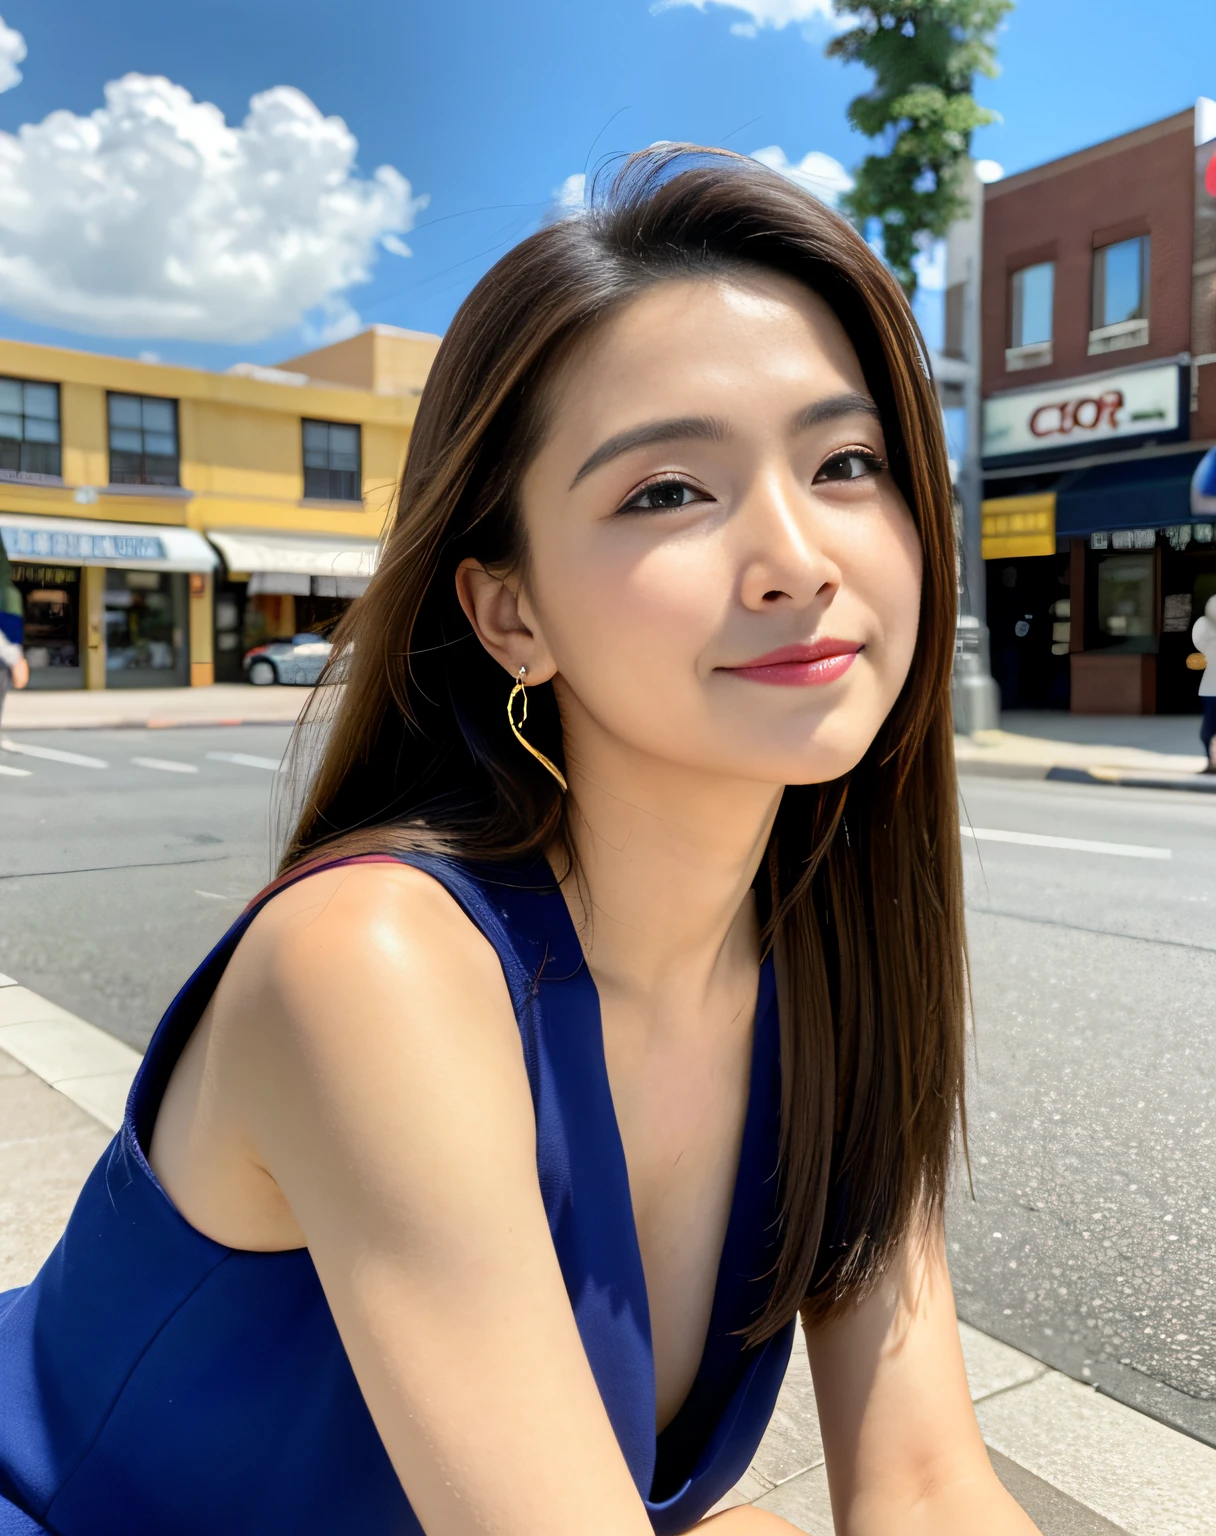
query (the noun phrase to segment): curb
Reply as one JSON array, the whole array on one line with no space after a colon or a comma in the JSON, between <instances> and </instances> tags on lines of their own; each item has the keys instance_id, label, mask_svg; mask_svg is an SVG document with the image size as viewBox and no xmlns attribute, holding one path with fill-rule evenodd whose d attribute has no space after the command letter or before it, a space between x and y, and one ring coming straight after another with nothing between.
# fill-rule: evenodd
<instances>
[{"instance_id":1,"label":"curb","mask_svg":"<svg viewBox=\"0 0 1216 1536\"><path fill-rule=\"evenodd\" d=\"M1044 766L1029 764L965 759L956 763L957 776L1075 783L1098 786L1154 789L1216 795L1216 775L1192 774L1155 774L1138 770L1096 767Z\"/></svg>"},{"instance_id":2,"label":"curb","mask_svg":"<svg viewBox=\"0 0 1216 1536\"><path fill-rule=\"evenodd\" d=\"M20 723L4 725L5 732L85 730L158 730L182 728L208 729L214 727L259 726L295 726L298 717L248 716L239 718L199 719L112 718L81 722Z\"/></svg>"},{"instance_id":3,"label":"curb","mask_svg":"<svg viewBox=\"0 0 1216 1536\"><path fill-rule=\"evenodd\" d=\"M1145 773L1121 769L1053 767L1047 770L1044 776L1048 780L1099 785L1180 791L1205 794L1216 794L1216 775L1172 775Z\"/></svg>"},{"instance_id":4,"label":"curb","mask_svg":"<svg viewBox=\"0 0 1216 1536\"><path fill-rule=\"evenodd\" d=\"M142 1056L130 1046L27 989L5 975L0 975L0 1049L113 1132L121 1124L130 1087Z\"/></svg>"}]
</instances>

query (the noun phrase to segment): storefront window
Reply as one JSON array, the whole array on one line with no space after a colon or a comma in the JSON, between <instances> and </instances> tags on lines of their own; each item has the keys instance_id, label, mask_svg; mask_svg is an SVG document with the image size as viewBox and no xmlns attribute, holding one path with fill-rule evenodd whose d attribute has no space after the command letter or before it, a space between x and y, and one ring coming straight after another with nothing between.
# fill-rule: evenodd
<instances>
[{"instance_id":1,"label":"storefront window","mask_svg":"<svg viewBox=\"0 0 1216 1536\"><path fill-rule=\"evenodd\" d=\"M148 682L175 682L177 673L183 670L184 606L181 577L162 572L131 570L106 570L105 585L106 670L109 674L148 674Z\"/></svg>"},{"instance_id":2,"label":"storefront window","mask_svg":"<svg viewBox=\"0 0 1216 1536\"><path fill-rule=\"evenodd\" d=\"M1100 563L1098 575L1098 623L1101 634L1115 642L1151 637L1155 631L1153 607L1154 603L1154 567L1152 557L1147 555L1112 556Z\"/></svg>"},{"instance_id":3,"label":"storefront window","mask_svg":"<svg viewBox=\"0 0 1216 1536\"><path fill-rule=\"evenodd\" d=\"M79 668L79 610L80 568L70 566L14 564L12 568L13 583L21 594L24 613L24 651L35 685L39 680L38 674L55 670L62 676L63 670Z\"/></svg>"}]
</instances>

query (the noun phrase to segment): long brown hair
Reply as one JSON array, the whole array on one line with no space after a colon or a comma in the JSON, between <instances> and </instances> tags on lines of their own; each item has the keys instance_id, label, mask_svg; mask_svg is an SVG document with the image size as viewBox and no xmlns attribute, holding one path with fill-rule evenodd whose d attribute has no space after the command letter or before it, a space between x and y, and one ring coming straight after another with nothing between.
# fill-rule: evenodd
<instances>
[{"instance_id":1,"label":"long brown hair","mask_svg":"<svg viewBox=\"0 0 1216 1536\"><path fill-rule=\"evenodd\" d=\"M951 493L940 415L918 331L900 287L849 224L785 180L743 156L670 145L629 157L587 211L543 228L510 251L471 291L442 342L423 394L396 507L375 577L336 633L334 655L346 686L316 696L339 696L282 867L345 854L428 848L480 860L513 860L564 842L565 806L553 779L510 738L504 707L509 680L477 641L457 602L453 572L465 556L508 568L527 558L518 498L521 477L544 434L548 384L571 347L609 313L654 282L757 267L793 276L829 303L849 334L882 417L892 472L914 516L924 554L919 636L906 686L860 765L837 781L786 788L755 889L778 976L783 1084L781 1160L782 1246L768 1306L747 1337L759 1343L801 1309L822 1320L865 1291L913 1226L939 1218L962 1104L965 955L949 690L956 588ZM562 763L561 725L551 687L530 699L529 734L550 758Z\"/></svg>"}]
</instances>

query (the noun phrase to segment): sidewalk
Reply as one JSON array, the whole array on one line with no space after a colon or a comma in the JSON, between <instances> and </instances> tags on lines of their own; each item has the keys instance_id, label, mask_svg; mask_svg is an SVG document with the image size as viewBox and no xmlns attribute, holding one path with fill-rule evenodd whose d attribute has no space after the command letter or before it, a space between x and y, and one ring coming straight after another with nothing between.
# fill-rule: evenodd
<instances>
[{"instance_id":1,"label":"sidewalk","mask_svg":"<svg viewBox=\"0 0 1216 1536\"><path fill-rule=\"evenodd\" d=\"M104 728L158 728L252 724L293 724L311 694L311 688L274 685L257 687L238 683L195 688L168 688L8 692L2 717L4 731Z\"/></svg>"},{"instance_id":2,"label":"sidewalk","mask_svg":"<svg viewBox=\"0 0 1216 1536\"><path fill-rule=\"evenodd\" d=\"M964 1324L960 1328L973 1399L993 1464L1002 1480L1047 1536L1210 1536L1216 1529L1216 1450L1151 1420ZM27 1282L57 1239L83 1181L121 1119L127 1086L139 1061L133 1050L5 977L0 978L0 1290ZM749 1503L774 1511L811 1536L834 1536L815 1399L804 1352L798 1339L773 1420L749 1470L720 1507Z\"/></svg>"},{"instance_id":3,"label":"sidewalk","mask_svg":"<svg viewBox=\"0 0 1216 1536\"><path fill-rule=\"evenodd\" d=\"M1059 711L1036 712L1008 712L1002 715L1001 729L954 737L956 758L960 773L979 773L1010 777L1051 778L1216 792L1216 776L1203 776L1205 761L1198 738L1199 716L1088 716Z\"/></svg>"}]
</instances>

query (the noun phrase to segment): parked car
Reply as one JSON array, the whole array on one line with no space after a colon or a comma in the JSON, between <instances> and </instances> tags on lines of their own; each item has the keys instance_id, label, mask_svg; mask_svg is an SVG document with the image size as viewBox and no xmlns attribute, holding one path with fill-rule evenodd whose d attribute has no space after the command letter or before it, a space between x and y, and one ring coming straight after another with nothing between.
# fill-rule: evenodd
<instances>
[{"instance_id":1,"label":"parked car","mask_svg":"<svg viewBox=\"0 0 1216 1536\"><path fill-rule=\"evenodd\" d=\"M321 635L308 633L294 635L290 640L275 641L252 648L244 657L243 669L253 685L289 684L312 685L316 683L331 653L331 643Z\"/></svg>"}]
</instances>

